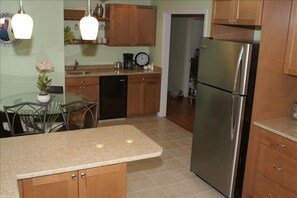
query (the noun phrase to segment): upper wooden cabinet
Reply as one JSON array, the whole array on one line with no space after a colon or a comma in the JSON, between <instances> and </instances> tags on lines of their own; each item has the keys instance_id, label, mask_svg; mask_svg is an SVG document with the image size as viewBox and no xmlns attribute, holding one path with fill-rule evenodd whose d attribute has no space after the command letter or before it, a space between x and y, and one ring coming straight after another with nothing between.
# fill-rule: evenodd
<instances>
[{"instance_id":1,"label":"upper wooden cabinet","mask_svg":"<svg viewBox=\"0 0 297 198\"><path fill-rule=\"evenodd\" d=\"M64 20L74 20L78 21L85 16L86 11L85 10L73 9L64 9ZM110 19L106 18L97 18L98 21L107 21Z\"/></svg>"},{"instance_id":2,"label":"upper wooden cabinet","mask_svg":"<svg viewBox=\"0 0 297 198\"><path fill-rule=\"evenodd\" d=\"M109 41L109 45L114 46L150 46L155 45L156 16L156 6L127 5L129 4L106 4L106 17L110 19L110 21L106 23L105 32L106 30L106 37Z\"/></svg>"},{"instance_id":3,"label":"upper wooden cabinet","mask_svg":"<svg viewBox=\"0 0 297 198\"><path fill-rule=\"evenodd\" d=\"M292 5L290 21L288 37L287 44L285 61L284 72L291 75L297 76L297 55L296 57L297 51L297 1L292 1Z\"/></svg>"},{"instance_id":4,"label":"upper wooden cabinet","mask_svg":"<svg viewBox=\"0 0 297 198\"><path fill-rule=\"evenodd\" d=\"M213 4L212 23L220 24L237 25L260 26L261 24L262 9L263 5L263 0L213 0Z\"/></svg>"}]
</instances>

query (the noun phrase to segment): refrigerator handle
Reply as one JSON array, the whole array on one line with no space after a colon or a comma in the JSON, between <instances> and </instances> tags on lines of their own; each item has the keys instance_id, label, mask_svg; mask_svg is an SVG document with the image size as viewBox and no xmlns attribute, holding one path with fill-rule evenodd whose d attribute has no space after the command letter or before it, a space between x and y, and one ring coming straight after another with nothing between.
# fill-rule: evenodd
<instances>
[{"instance_id":1,"label":"refrigerator handle","mask_svg":"<svg viewBox=\"0 0 297 198\"><path fill-rule=\"evenodd\" d=\"M232 95L231 113L231 140L232 142L236 134L236 132L239 132L242 124L243 119L244 111L245 98L241 96L236 95Z\"/></svg>"},{"instance_id":2,"label":"refrigerator handle","mask_svg":"<svg viewBox=\"0 0 297 198\"><path fill-rule=\"evenodd\" d=\"M235 119L236 117L234 112L235 106L235 97L236 96L232 95L231 108L231 140L232 142L234 137L235 131Z\"/></svg>"},{"instance_id":3,"label":"refrigerator handle","mask_svg":"<svg viewBox=\"0 0 297 198\"><path fill-rule=\"evenodd\" d=\"M240 52L238 58L236 67L235 74L234 82L233 91L232 93L234 94L238 94L238 89L237 91L238 85L238 81L239 73L240 69L243 56L244 49L243 45L240 50Z\"/></svg>"}]
</instances>

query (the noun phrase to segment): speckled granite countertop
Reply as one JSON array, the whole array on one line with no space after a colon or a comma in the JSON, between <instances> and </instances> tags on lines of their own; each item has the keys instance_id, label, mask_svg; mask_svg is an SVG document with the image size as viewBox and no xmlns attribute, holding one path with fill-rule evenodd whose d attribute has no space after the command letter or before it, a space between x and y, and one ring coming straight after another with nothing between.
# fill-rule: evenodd
<instances>
[{"instance_id":1,"label":"speckled granite countertop","mask_svg":"<svg viewBox=\"0 0 297 198\"><path fill-rule=\"evenodd\" d=\"M17 179L23 179L33 177L65 172L126 162L156 157L161 155L163 150L159 145L154 142L133 126L127 125L119 125L117 126L103 127L65 132L44 134L0 139L0 197L11 198L19 197L17 183Z\"/></svg>"},{"instance_id":2,"label":"speckled granite countertop","mask_svg":"<svg viewBox=\"0 0 297 198\"><path fill-rule=\"evenodd\" d=\"M279 118L275 119L261 121L258 121L254 122L255 125L267 130L284 137L296 142L297 142L297 122L296 120L292 120L288 118Z\"/></svg>"},{"instance_id":3,"label":"speckled granite countertop","mask_svg":"<svg viewBox=\"0 0 297 198\"><path fill-rule=\"evenodd\" d=\"M65 69L65 77L80 77L84 76L88 77L93 76L99 76L118 75L126 75L145 74L160 74L162 70L160 67L154 66L154 69L152 70L146 69L148 70L138 67L134 69L118 69L113 67L115 66L111 65L100 65L96 66L94 65L92 66L79 66L77 70L78 72L81 71L86 72L86 74L75 74L67 73L67 71L73 71L73 66L66 66Z\"/></svg>"}]
</instances>

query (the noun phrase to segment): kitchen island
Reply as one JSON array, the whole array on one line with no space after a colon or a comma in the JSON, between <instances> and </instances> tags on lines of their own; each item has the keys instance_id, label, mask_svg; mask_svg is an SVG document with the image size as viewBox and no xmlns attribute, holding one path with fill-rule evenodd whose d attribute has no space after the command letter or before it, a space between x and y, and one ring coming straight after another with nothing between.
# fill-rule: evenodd
<instances>
[{"instance_id":1,"label":"kitchen island","mask_svg":"<svg viewBox=\"0 0 297 198\"><path fill-rule=\"evenodd\" d=\"M9 197L15 198L19 197L18 181L26 179L74 171L99 167L104 167L115 164L119 164L142 159L157 157L162 154L163 149L133 126L127 125L119 125L115 126L103 127L55 133L0 139L0 193L0 197L10 198Z\"/></svg>"}]
</instances>

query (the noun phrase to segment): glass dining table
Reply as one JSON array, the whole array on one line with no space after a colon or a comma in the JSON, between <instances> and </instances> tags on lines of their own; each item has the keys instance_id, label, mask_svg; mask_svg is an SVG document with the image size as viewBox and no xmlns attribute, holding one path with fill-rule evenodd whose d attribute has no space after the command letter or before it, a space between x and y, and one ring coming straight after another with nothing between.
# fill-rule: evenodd
<instances>
[{"instance_id":1,"label":"glass dining table","mask_svg":"<svg viewBox=\"0 0 297 198\"><path fill-rule=\"evenodd\" d=\"M49 95L51 96L50 100L47 105L47 116L46 131L44 132L50 132L56 130L61 124L61 120L57 121L57 118L61 117L61 112L59 106L61 104L65 104L70 103L76 101L89 101L87 97L84 96L71 93L54 94L52 93ZM27 93L19 94L7 97L0 100L0 111L4 111L4 106L10 106L18 104L24 102L33 102L38 103L37 98L38 93L34 92L30 93Z\"/></svg>"}]
</instances>

